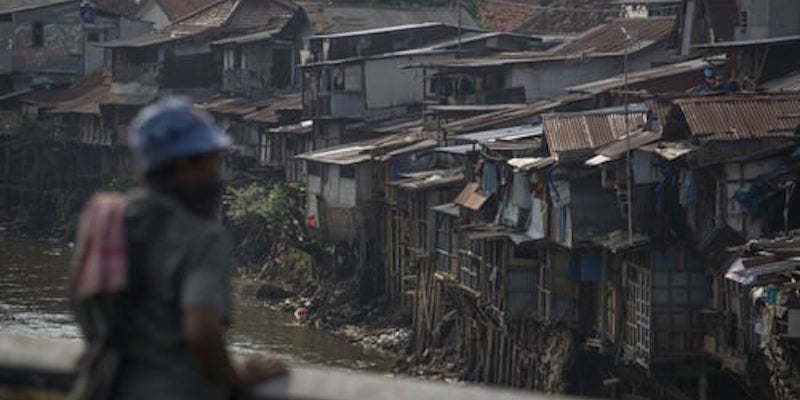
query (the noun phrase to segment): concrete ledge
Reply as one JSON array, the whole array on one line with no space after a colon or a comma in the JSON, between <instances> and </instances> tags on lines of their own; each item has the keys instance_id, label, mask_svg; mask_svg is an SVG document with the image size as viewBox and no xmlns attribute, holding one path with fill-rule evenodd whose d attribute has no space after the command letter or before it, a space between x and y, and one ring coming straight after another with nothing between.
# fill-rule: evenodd
<instances>
[{"instance_id":1,"label":"concrete ledge","mask_svg":"<svg viewBox=\"0 0 800 400\"><path fill-rule=\"evenodd\" d=\"M540 395L532 393L469 385L452 385L401 378L390 378L368 373L346 372L303 367L293 369L290 375L259 387L254 394L254 398L262 398L290 400L442 400L449 398L456 400L544 400L567 399L566 397ZM74 341L33 340L8 336L0 336L0 386L27 386L63 390L73 375L75 362L82 351L82 343Z\"/></svg>"}]
</instances>

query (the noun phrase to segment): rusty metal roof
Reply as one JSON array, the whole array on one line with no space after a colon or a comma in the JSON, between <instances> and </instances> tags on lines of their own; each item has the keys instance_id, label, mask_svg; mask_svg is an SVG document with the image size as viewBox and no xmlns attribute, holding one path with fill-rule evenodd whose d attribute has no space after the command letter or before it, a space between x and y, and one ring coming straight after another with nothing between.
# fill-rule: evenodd
<instances>
[{"instance_id":1,"label":"rusty metal roof","mask_svg":"<svg viewBox=\"0 0 800 400\"><path fill-rule=\"evenodd\" d=\"M596 53L605 54L624 54L626 47L626 37L622 30L626 30L632 39L628 49L632 53L661 42L665 42L673 30L675 20L671 17L663 17L661 18L644 18L622 19L588 30L577 38L553 49L553 53L562 54Z\"/></svg>"},{"instance_id":2,"label":"rusty metal roof","mask_svg":"<svg viewBox=\"0 0 800 400\"><path fill-rule=\"evenodd\" d=\"M288 110L293 110L302 111L302 94L298 93L290 95L274 97L266 101L266 107L247 114L243 119L247 121L259 123L279 123L281 119L280 112Z\"/></svg>"},{"instance_id":3,"label":"rusty metal roof","mask_svg":"<svg viewBox=\"0 0 800 400\"><path fill-rule=\"evenodd\" d=\"M598 111L579 113L567 113L544 115L544 131L550 153L556 156L560 153L596 149L610 143L626 134L626 115L618 109L608 112ZM627 128L631 131L640 129L646 121L646 112L639 110L629 109Z\"/></svg>"},{"instance_id":4,"label":"rusty metal roof","mask_svg":"<svg viewBox=\"0 0 800 400\"><path fill-rule=\"evenodd\" d=\"M629 74L627 84L632 87L650 81L668 78L678 75L698 73L697 77L700 78L700 72L711 65L704 59L697 59L688 61L654 68ZM572 92L598 94L625 87L625 79L624 75L619 75L614 77L587 83L570 87L565 90ZM678 90L682 88L672 88Z\"/></svg>"},{"instance_id":5,"label":"rusty metal roof","mask_svg":"<svg viewBox=\"0 0 800 400\"><path fill-rule=\"evenodd\" d=\"M621 158L629 150L635 150L654 142L658 141L661 137L661 133L649 131L640 130L623 136L601 147L595 151L595 156L584 163L588 166L598 166Z\"/></svg>"},{"instance_id":6,"label":"rusty metal roof","mask_svg":"<svg viewBox=\"0 0 800 400\"><path fill-rule=\"evenodd\" d=\"M519 125L541 114L569 104L590 98L590 95L580 94L570 94L528 104L523 108L510 110L506 110L488 113L443 124L442 129L450 134L458 134L478 131L488 129L495 129L515 125Z\"/></svg>"},{"instance_id":7,"label":"rusty metal roof","mask_svg":"<svg viewBox=\"0 0 800 400\"><path fill-rule=\"evenodd\" d=\"M100 104L105 100L109 93L110 89L110 85L100 85L93 88L87 92L76 98L55 104L53 108L47 112L54 114L78 114L101 115Z\"/></svg>"},{"instance_id":8,"label":"rusty metal roof","mask_svg":"<svg viewBox=\"0 0 800 400\"><path fill-rule=\"evenodd\" d=\"M215 114L241 116L253 113L265 107L269 106L269 100L257 99L259 100L238 97L234 98L223 97L214 99L198 104L199 107L205 109L210 112Z\"/></svg>"},{"instance_id":9,"label":"rusty metal roof","mask_svg":"<svg viewBox=\"0 0 800 400\"><path fill-rule=\"evenodd\" d=\"M689 129L691 137L698 137L709 140L724 141L771 138L794 137L794 130L787 133L783 117L800 114L800 93L782 94L757 94L703 97L695 97L675 100L674 104L681 110Z\"/></svg>"}]
</instances>

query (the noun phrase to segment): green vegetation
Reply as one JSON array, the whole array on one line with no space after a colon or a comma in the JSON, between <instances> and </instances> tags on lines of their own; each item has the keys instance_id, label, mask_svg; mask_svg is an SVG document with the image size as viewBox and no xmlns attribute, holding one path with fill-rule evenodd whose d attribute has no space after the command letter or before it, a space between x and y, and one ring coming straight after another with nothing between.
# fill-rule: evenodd
<instances>
[{"instance_id":1,"label":"green vegetation","mask_svg":"<svg viewBox=\"0 0 800 400\"><path fill-rule=\"evenodd\" d=\"M310 264L309 256L315 258L323 257L325 252L313 239L304 223L303 206L301 202L302 194L297 188L281 183L276 183L269 185L255 183L237 188L230 188L226 201L227 209L226 216L238 237L239 247L236 252L240 263L259 268L262 273L283 267L293 268L300 264Z\"/></svg>"}]
</instances>

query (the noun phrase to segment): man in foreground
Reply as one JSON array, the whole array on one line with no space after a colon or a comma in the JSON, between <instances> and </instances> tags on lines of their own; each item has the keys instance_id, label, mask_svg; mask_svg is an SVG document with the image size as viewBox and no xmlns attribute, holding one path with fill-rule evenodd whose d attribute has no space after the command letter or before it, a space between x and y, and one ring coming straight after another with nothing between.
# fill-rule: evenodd
<instances>
[{"instance_id":1,"label":"man in foreground","mask_svg":"<svg viewBox=\"0 0 800 400\"><path fill-rule=\"evenodd\" d=\"M229 281L231 242L217 218L222 191L224 154L230 146L230 139L217 129L208 115L192 109L189 102L172 97L145 108L130 125L130 144L138 165L144 176L144 187L127 195L99 194L90 202L81 218L71 289L78 321L86 338L89 350L82 362L81 373L71 396L75 399L176 399L223 400L234 394L247 392L260 382L286 373L284 365L276 360L252 359L236 367L226 351L223 330L231 317Z\"/></svg>"}]
</instances>

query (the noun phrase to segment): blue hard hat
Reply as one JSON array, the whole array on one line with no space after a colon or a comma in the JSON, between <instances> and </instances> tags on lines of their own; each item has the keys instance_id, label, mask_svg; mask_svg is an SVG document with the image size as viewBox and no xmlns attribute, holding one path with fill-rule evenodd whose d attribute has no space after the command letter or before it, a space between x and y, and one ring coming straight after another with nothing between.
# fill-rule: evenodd
<instances>
[{"instance_id":1,"label":"blue hard hat","mask_svg":"<svg viewBox=\"0 0 800 400\"><path fill-rule=\"evenodd\" d=\"M192 108L192 104L188 99L181 97L168 97L142 109L131 124L129 132L129 143L141 169L148 172L160 167L172 161L185 157L227 150L232 142L229 136L220 131L209 114Z\"/></svg>"}]
</instances>

